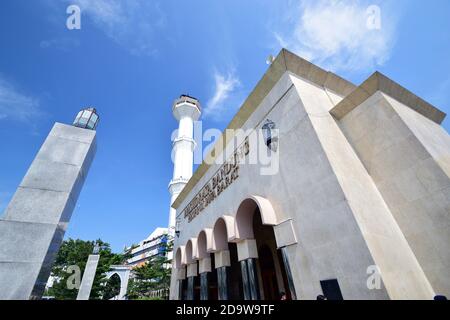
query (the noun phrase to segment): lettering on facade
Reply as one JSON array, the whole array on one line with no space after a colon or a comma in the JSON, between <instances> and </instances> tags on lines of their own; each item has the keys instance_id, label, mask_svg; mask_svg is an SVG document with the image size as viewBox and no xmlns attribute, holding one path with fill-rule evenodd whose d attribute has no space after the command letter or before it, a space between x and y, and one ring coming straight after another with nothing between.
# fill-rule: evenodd
<instances>
[{"instance_id":1,"label":"lettering on facade","mask_svg":"<svg viewBox=\"0 0 450 320\"><path fill-rule=\"evenodd\" d=\"M184 211L184 216L190 222L198 215L239 177L239 162L250 152L248 138L246 138L243 144L235 151L230 160L226 161L215 174L195 196L183 211Z\"/></svg>"}]
</instances>

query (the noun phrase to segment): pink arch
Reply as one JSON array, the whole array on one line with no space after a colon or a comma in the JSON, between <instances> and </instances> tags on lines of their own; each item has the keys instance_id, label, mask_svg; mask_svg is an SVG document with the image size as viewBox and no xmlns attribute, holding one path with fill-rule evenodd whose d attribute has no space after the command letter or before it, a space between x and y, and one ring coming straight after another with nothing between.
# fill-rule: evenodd
<instances>
[{"instance_id":1,"label":"pink arch","mask_svg":"<svg viewBox=\"0 0 450 320\"><path fill-rule=\"evenodd\" d=\"M235 220L235 235L237 239L250 239L254 238L253 229L253 216L256 208L259 208L263 225L269 225L273 226L278 224L277 221L278 220L274 210L270 202L265 198L258 196L252 195L241 202L238 208Z\"/></svg>"},{"instance_id":2,"label":"pink arch","mask_svg":"<svg viewBox=\"0 0 450 320\"><path fill-rule=\"evenodd\" d=\"M190 264L194 263L197 255L197 239L193 238L190 238L186 244L185 248L186 256L186 261L185 259L186 264Z\"/></svg>"},{"instance_id":3,"label":"pink arch","mask_svg":"<svg viewBox=\"0 0 450 320\"><path fill-rule=\"evenodd\" d=\"M198 259L202 259L209 256L209 253L213 251L212 237L213 233L213 229L209 228L205 228L205 229L199 232L197 239L197 245Z\"/></svg>"},{"instance_id":4,"label":"pink arch","mask_svg":"<svg viewBox=\"0 0 450 320\"><path fill-rule=\"evenodd\" d=\"M186 264L185 261L185 247L183 246L179 246L176 251L175 258L175 267L176 269L180 269L182 266Z\"/></svg>"},{"instance_id":5,"label":"pink arch","mask_svg":"<svg viewBox=\"0 0 450 320\"><path fill-rule=\"evenodd\" d=\"M212 237L212 251L215 252L223 250L228 250L228 242L232 241L236 238L234 231L234 218L230 216L224 215L216 220L213 230Z\"/></svg>"}]
</instances>

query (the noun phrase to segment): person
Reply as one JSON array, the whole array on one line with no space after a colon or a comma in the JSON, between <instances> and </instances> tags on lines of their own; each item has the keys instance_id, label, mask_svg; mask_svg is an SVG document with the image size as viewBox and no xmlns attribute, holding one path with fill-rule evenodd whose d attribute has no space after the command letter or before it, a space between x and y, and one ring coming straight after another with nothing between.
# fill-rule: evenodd
<instances>
[{"instance_id":1,"label":"person","mask_svg":"<svg viewBox=\"0 0 450 320\"><path fill-rule=\"evenodd\" d=\"M287 297L285 292L281 292L280 295L281 299L280 297L280 300L287 300Z\"/></svg>"},{"instance_id":2,"label":"person","mask_svg":"<svg viewBox=\"0 0 450 320\"><path fill-rule=\"evenodd\" d=\"M322 295L318 295L316 299L317 300L327 300L326 296Z\"/></svg>"}]
</instances>

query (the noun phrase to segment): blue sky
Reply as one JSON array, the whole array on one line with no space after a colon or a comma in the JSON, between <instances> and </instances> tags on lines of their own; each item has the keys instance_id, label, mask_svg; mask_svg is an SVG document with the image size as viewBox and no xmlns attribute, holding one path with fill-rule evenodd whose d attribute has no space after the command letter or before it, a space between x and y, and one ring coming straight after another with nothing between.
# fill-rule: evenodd
<instances>
[{"instance_id":1,"label":"blue sky","mask_svg":"<svg viewBox=\"0 0 450 320\"><path fill-rule=\"evenodd\" d=\"M204 108L203 127L223 129L267 68L265 61L269 54L275 55L283 46L358 84L376 70L380 71L447 113L450 109L450 1L444 0L422 1L418 0L386 1L313 1L251 0L245 1L51 0L1 0L0 8L0 213L4 210L54 122L70 123L80 108L95 105L101 118L98 130L98 151L72 219L66 236L89 240L99 238L111 243L114 250L119 251L127 244L135 243L148 236L156 226L166 226L168 218L169 196L167 188L172 172L170 137L177 124L171 113L171 103L183 92L199 98ZM81 30L66 29L66 7L76 3L81 9ZM380 7L381 28L366 28L367 9L371 4ZM450 130L450 119L445 119L444 128Z\"/></svg>"}]
</instances>

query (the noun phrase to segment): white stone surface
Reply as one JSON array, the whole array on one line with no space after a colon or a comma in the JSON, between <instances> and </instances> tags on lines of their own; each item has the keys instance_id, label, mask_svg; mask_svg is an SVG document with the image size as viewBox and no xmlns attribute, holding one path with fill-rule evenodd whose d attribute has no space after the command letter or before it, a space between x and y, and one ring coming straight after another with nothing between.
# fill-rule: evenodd
<instances>
[{"instance_id":1,"label":"white stone surface","mask_svg":"<svg viewBox=\"0 0 450 320\"><path fill-rule=\"evenodd\" d=\"M100 258L100 256L96 254L97 255L91 254L93 255L89 255L83 275L79 290L77 296L77 300L89 300L90 295L96 272L98 263Z\"/></svg>"},{"instance_id":2,"label":"white stone surface","mask_svg":"<svg viewBox=\"0 0 450 320\"><path fill-rule=\"evenodd\" d=\"M179 121L179 125L177 135L173 142L173 148L172 152L174 165L173 173L173 177L169 185L169 191L171 195L170 205L174 202L179 194L192 176L193 164L193 153L195 146L193 127L194 121L198 120L201 114L199 106L186 102L182 103L176 103L173 107L173 116ZM170 235L174 237L176 225L176 210L170 206L169 213L169 218L168 227Z\"/></svg>"},{"instance_id":3,"label":"white stone surface","mask_svg":"<svg viewBox=\"0 0 450 320\"><path fill-rule=\"evenodd\" d=\"M267 201L274 210L274 229L277 248L286 246L297 296L303 299L314 299L321 293L320 280L337 278L345 299L432 299L435 293L448 294L450 280L446 277L449 235L448 210L450 206L450 189L447 183L448 173L448 135L435 123L417 116L411 108L405 109L378 92L337 122L329 112L343 97L286 71L241 128L249 132L260 128L266 119L272 120L279 130L279 171L272 175L261 175L262 164L241 164L239 171L239 178L189 223L182 215L183 209L220 168L220 164L211 165L178 207L180 237L175 240L175 249L186 244L189 239L197 237L202 230L213 228L223 215L234 217L236 238L227 241L237 243L239 249L238 210L243 201L255 195ZM381 288L374 290L367 288L368 267L377 265L381 271ZM216 251L214 268L223 265L223 258ZM224 150L229 154L236 148L230 144ZM258 147L254 144L250 144L251 150ZM226 237L230 227L226 224Z\"/></svg>"},{"instance_id":4,"label":"white stone surface","mask_svg":"<svg viewBox=\"0 0 450 320\"><path fill-rule=\"evenodd\" d=\"M277 248L279 248L287 246L296 244L298 242L296 236L292 219L288 219L288 220L282 222L275 226L274 227L274 232L277 244Z\"/></svg>"},{"instance_id":5,"label":"white stone surface","mask_svg":"<svg viewBox=\"0 0 450 320\"><path fill-rule=\"evenodd\" d=\"M198 266L197 262L193 262L195 263L188 264L187 267L187 272L186 276L189 277L194 277L198 275Z\"/></svg>"},{"instance_id":6,"label":"white stone surface","mask_svg":"<svg viewBox=\"0 0 450 320\"><path fill-rule=\"evenodd\" d=\"M255 239L247 239L237 243L238 261L247 260L245 259L254 258L258 258L258 253L256 241Z\"/></svg>"},{"instance_id":7,"label":"white stone surface","mask_svg":"<svg viewBox=\"0 0 450 320\"><path fill-rule=\"evenodd\" d=\"M204 258L199 260L199 273L211 272L212 270L211 262L211 258L207 257L209 258Z\"/></svg>"},{"instance_id":8,"label":"white stone surface","mask_svg":"<svg viewBox=\"0 0 450 320\"><path fill-rule=\"evenodd\" d=\"M449 240L450 210L450 138L442 127L382 92L378 92L340 120L340 126L365 166L383 197L433 288L434 292L448 296L450 292L450 281L443 271L450 268L450 256L447 244ZM361 121L372 124L364 130L359 124Z\"/></svg>"},{"instance_id":9,"label":"white stone surface","mask_svg":"<svg viewBox=\"0 0 450 320\"><path fill-rule=\"evenodd\" d=\"M51 271L52 264L57 253L80 192L96 150L95 131L78 128L67 125L56 123L38 153L5 211L4 218L0 220L0 284L2 288L0 292L0 299L40 299Z\"/></svg>"},{"instance_id":10,"label":"white stone surface","mask_svg":"<svg viewBox=\"0 0 450 320\"><path fill-rule=\"evenodd\" d=\"M214 253L215 263L214 267L217 268L225 266L229 266L231 265L230 260L230 252L227 250L221 250L223 251L216 252Z\"/></svg>"}]
</instances>

